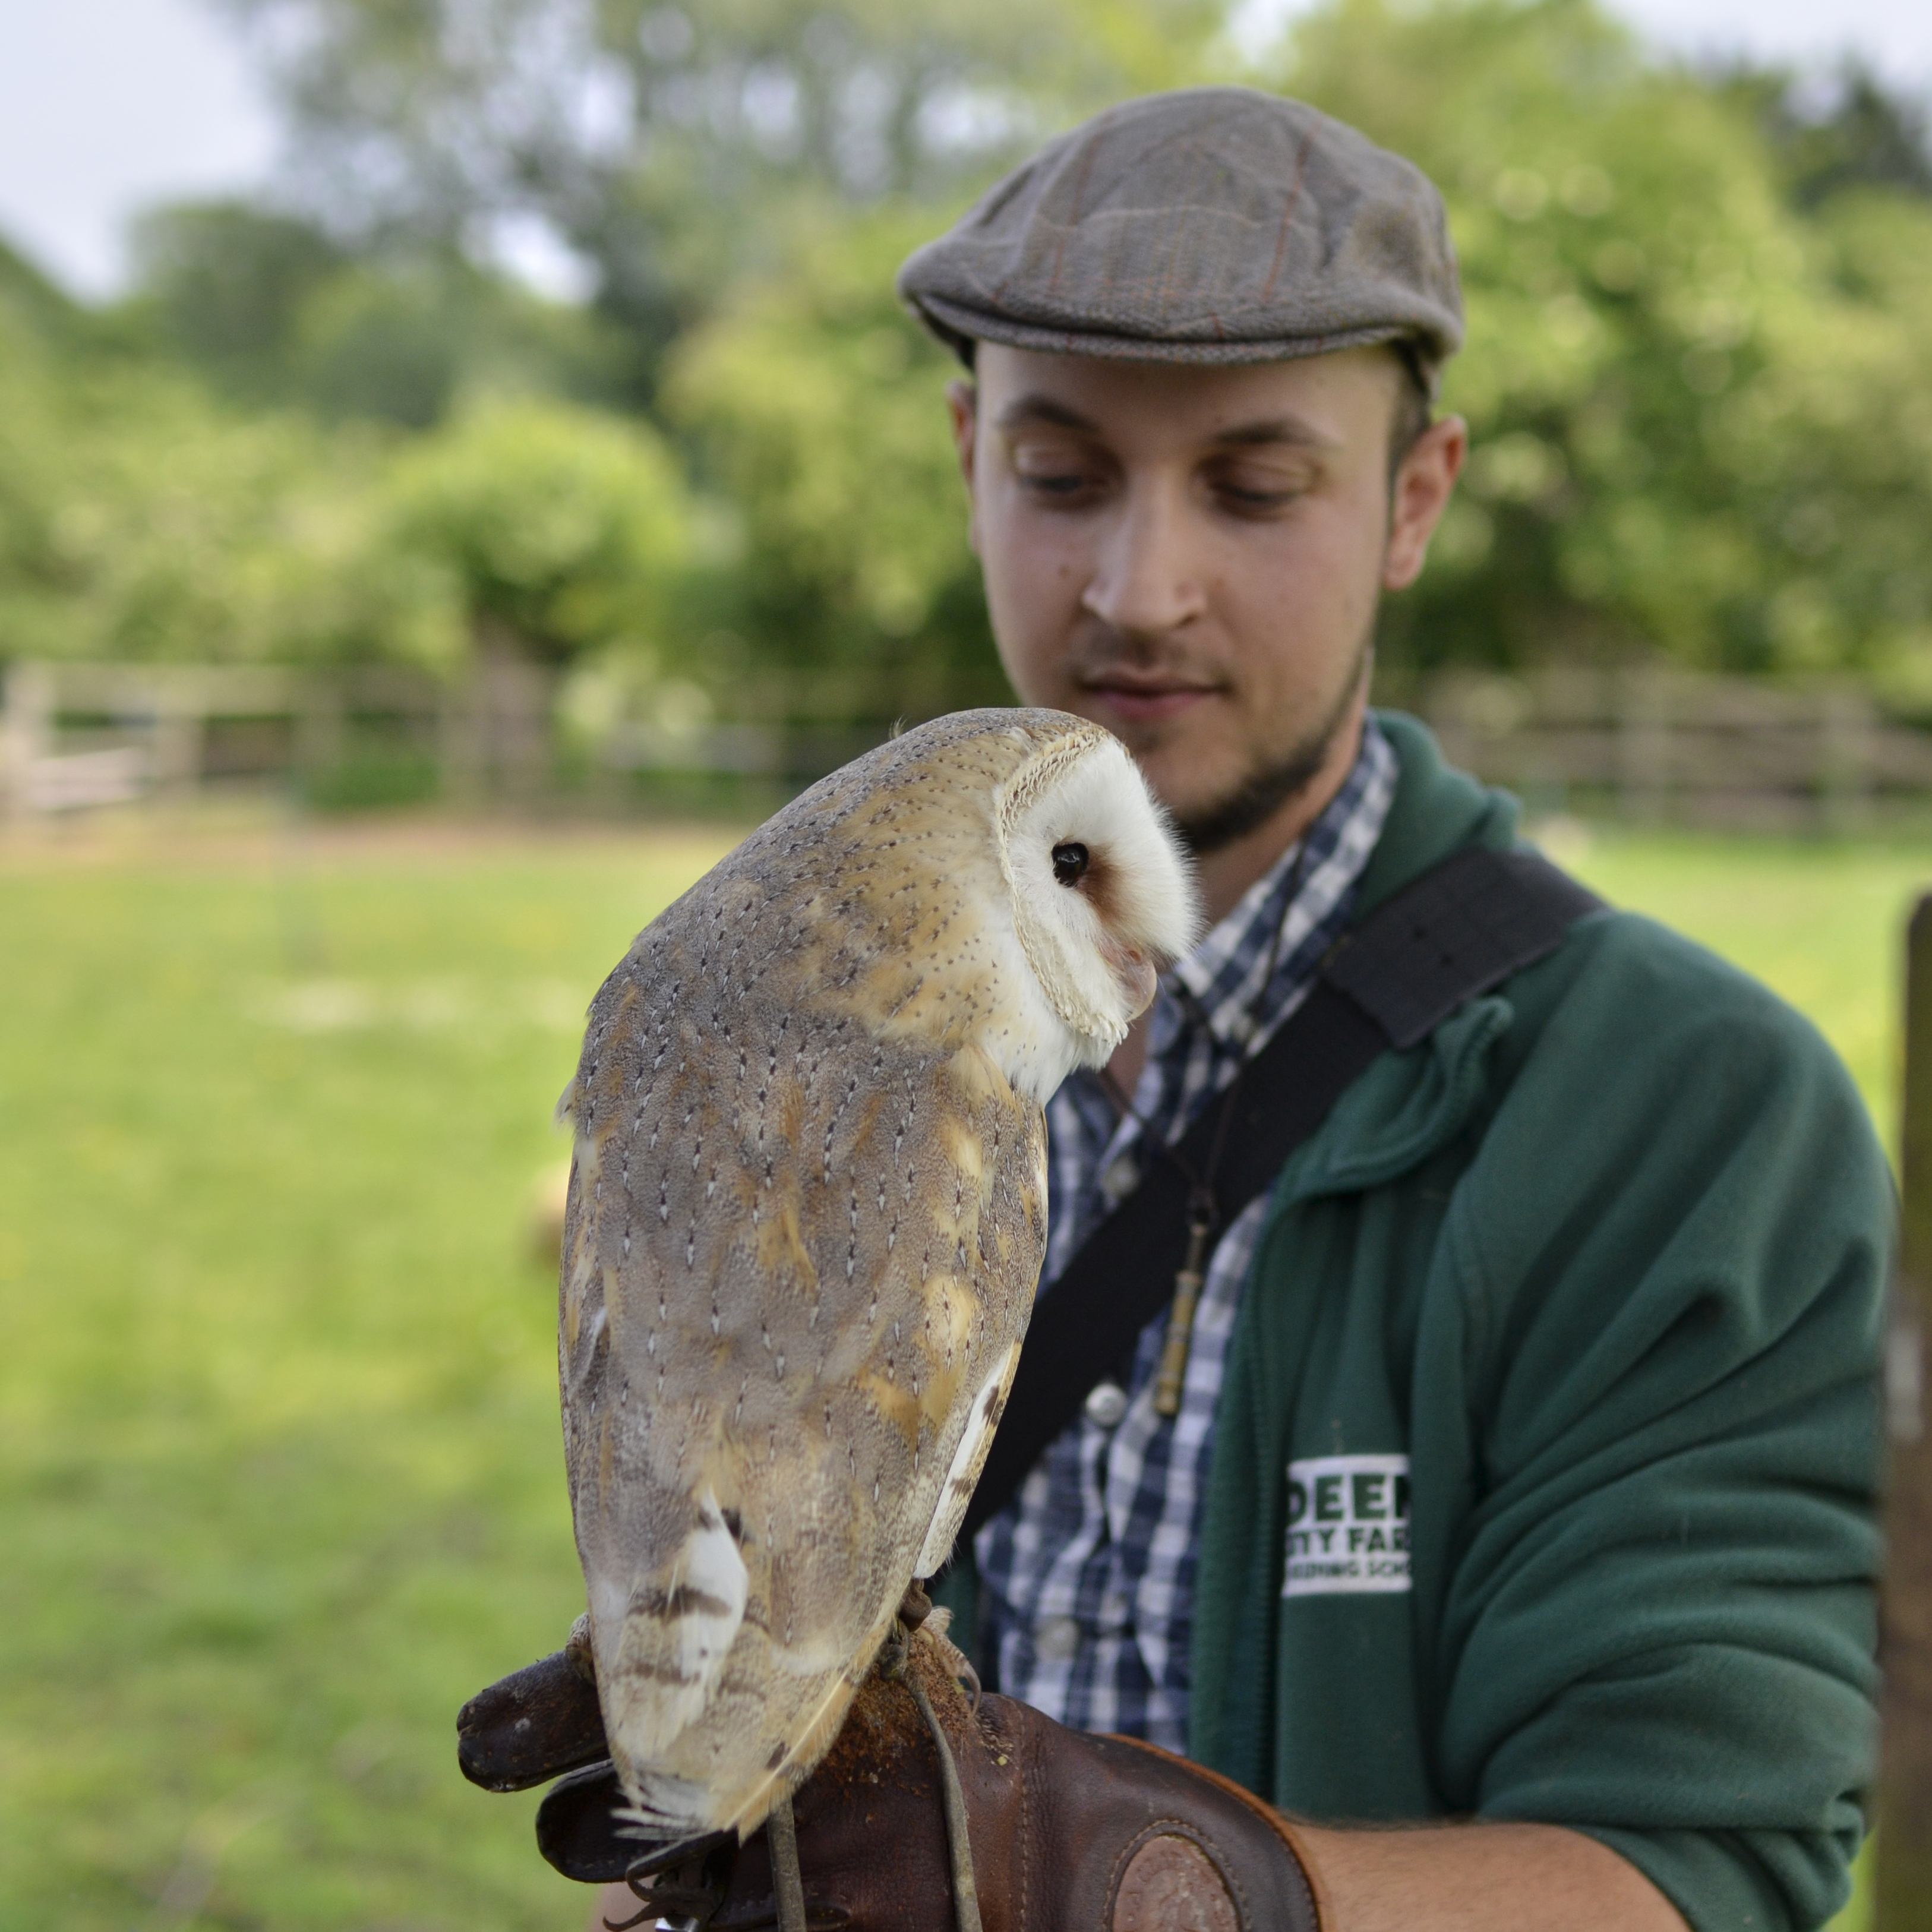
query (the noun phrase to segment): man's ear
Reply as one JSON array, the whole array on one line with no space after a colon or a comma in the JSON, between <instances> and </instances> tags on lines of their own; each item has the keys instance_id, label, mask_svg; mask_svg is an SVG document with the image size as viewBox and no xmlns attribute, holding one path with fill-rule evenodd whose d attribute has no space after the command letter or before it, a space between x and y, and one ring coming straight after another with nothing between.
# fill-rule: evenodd
<instances>
[{"instance_id":1,"label":"man's ear","mask_svg":"<svg viewBox=\"0 0 1932 1932\"><path fill-rule=\"evenodd\" d=\"M976 554L978 550L975 455L976 444L976 386L969 378L953 379L946 386L946 394L958 464L968 490L970 513L968 539Z\"/></svg>"},{"instance_id":2,"label":"man's ear","mask_svg":"<svg viewBox=\"0 0 1932 1932\"><path fill-rule=\"evenodd\" d=\"M1398 466L1391 491L1390 529L1382 573L1382 587L1390 592L1406 588L1418 578L1425 562L1429 542L1448 505L1468 451L1467 424L1459 416L1448 416L1433 424L1414 442Z\"/></svg>"}]
</instances>

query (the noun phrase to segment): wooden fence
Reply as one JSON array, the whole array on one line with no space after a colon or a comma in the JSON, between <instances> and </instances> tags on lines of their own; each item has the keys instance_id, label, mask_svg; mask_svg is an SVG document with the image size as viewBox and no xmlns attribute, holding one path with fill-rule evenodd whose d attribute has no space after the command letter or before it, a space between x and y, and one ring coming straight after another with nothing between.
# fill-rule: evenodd
<instances>
[{"instance_id":1,"label":"wooden fence","mask_svg":"<svg viewBox=\"0 0 1932 1932\"><path fill-rule=\"evenodd\" d=\"M141 799L180 797L226 784L296 782L326 802L332 778L362 761L413 761L421 795L463 804L535 804L556 784L556 673L498 652L458 683L393 667L319 673L284 668L16 662L8 673L0 736L0 806L34 815ZM1765 829L1855 830L1906 818L1932 819L1932 732L1888 719L1866 693L1847 686L1794 688L1656 670L1547 670L1516 678L1455 673L1420 682L1381 676L1378 697L1419 712L1434 727L1450 760L1520 794L1532 812ZM877 734L724 722L684 730L632 721L610 729L592 758L607 794L630 774L676 772L796 786L866 749Z\"/></svg>"},{"instance_id":2,"label":"wooden fence","mask_svg":"<svg viewBox=\"0 0 1932 1932\"><path fill-rule=\"evenodd\" d=\"M226 788L294 784L323 802L342 793L342 774L374 764L413 761L423 781L417 792L461 805L534 805L556 789L557 673L510 652L486 650L467 678L448 683L400 667L364 667L329 673L274 668L16 662L7 672L0 728L0 814L38 815L147 800L176 800ZM878 733L725 722L683 728L631 720L616 726L596 748L590 764L608 781L652 772L764 781L781 786L805 784L870 748Z\"/></svg>"},{"instance_id":3,"label":"wooden fence","mask_svg":"<svg viewBox=\"0 0 1932 1932\"><path fill-rule=\"evenodd\" d=\"M152 798L178 799L228 782L248 783L334 770L343 764L352 726L376 727L387 737L422 744L440 766L447 760L453 736L448 698L432 680L404 670L377 667L340 676L318 676L276 667L216 667L17 662L7 671L4 724L0 725L0 794L14 814L40 814Z\"/></svg>"},{"instance_id":4,"label":"wooden fence","mask_svg":"<svg viewBox=\"0 0 1932 1932\"><path fill-rule=\"evenodd\" d=\"M1450 760L1520 794L1532 810L1750 828L1850 830L1904 816L1923 816L1932 805L1932 732L1887 719L1867 692L1842 685L1798 688L1653 670L1547 670L1515 678L1450 673L1406 688L1390 680L1388 695L1420 711L1436 730Z\"/></svg>"}]
</instances>

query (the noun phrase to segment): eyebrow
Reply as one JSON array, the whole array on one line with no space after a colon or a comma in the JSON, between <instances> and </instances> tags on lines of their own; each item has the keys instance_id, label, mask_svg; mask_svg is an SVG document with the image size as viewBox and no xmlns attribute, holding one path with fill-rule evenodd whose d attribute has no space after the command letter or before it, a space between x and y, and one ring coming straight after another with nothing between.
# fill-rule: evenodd
<instances>
[{"instance_id":1,"label":"eyebrow","mask_svg":"<svg viewBox=\"0 0 1932 1932\"><path fill-rule=\"evenodd\" d=\"M1209 440L1214 447L1246 448L1287 445L1315 451L1335 448L1335 441L1293 416L1256 420L1220 431ZM1101 425L1076 410L1049 397L1036 393L1019 396L1000 410L995 423L1003 432L1030 424L1043 424L1095 436L1104 434Z\"/></svg>"},{"instance_id":2,"label":"eyebrow","mask_svg":"<svg viewBox=\"0 0 1932 1932\"><path fill-rule=\"evenodd\" d=\"M996 419L997 427L1004 430L1030 423L1043 423L1090 434L1100 434L1099 425L1075 410L1041 394L1029 394L1018 398L1003 408Z\"/></svg>"},{"instance_id":3,"label":"eyebrow","mask_svg":"<svg viewBox=\"0 0 1932 1932\"><path fill-rule=\"evenodd\" d=\"M1338 446L1335 439L1322 434L1297 418L1286 417L1244 424L1218 434L1211 440L1217 447L1245 447L1286 444L1313 450L1328 449Z\"/></svg>"}]
</instances>

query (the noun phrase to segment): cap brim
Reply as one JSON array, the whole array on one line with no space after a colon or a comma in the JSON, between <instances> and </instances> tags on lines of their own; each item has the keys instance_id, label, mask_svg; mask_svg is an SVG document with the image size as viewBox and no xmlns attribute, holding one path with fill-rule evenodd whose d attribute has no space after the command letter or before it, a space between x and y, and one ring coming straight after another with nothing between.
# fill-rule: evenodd
<instances>
[{"instance_id":1,"label":"cap brim","mask_svg":"<svg viewBox=\"0 0 1932 1932\"><path fill-rule=\"evenodd\" d=\"M980 312L943 298L924 294L911 298L910 307L928 331L971 367L975 344L985 341L1045 353L1088 356L1102 359L1204 366L1250 365L1288 361L1404 340L1414 344L1420 366L1434 388L1437 354L1420 330L1394 324L1376 325L1316 335L1252 339L1234 338L1175 339L1056 328L1017 322L1010 316Z\"/></svg>"}]
</instances>

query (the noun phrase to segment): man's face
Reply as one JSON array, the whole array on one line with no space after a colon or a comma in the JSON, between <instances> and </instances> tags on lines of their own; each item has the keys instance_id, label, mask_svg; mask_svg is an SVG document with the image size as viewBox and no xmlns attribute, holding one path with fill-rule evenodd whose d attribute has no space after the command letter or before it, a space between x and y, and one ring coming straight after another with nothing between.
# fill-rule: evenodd
<instances>
[{"instance_id":1,"label":"man's face","mask_svg":"<svg viewBox=\"0 0 1932 1932\"><path fill-rule=\"evenodd\" d=\"M1388 350L1353 350L1273 364L1223 368L1137 364L980 346L976 392L956 385L952 402L994 629L1005 669L1022 700L1090 717L1126 742L1160 795L1204 850L1243 836L1307 787L1352 734L1365 695L1367 654L1380 591L1412 579L1461 459L1461 424L1437 425L1420 445L1426 500L1405 507L1412 454L1390 500L1388 441L1402 372Z\"/></svg>"}]
</instances>

